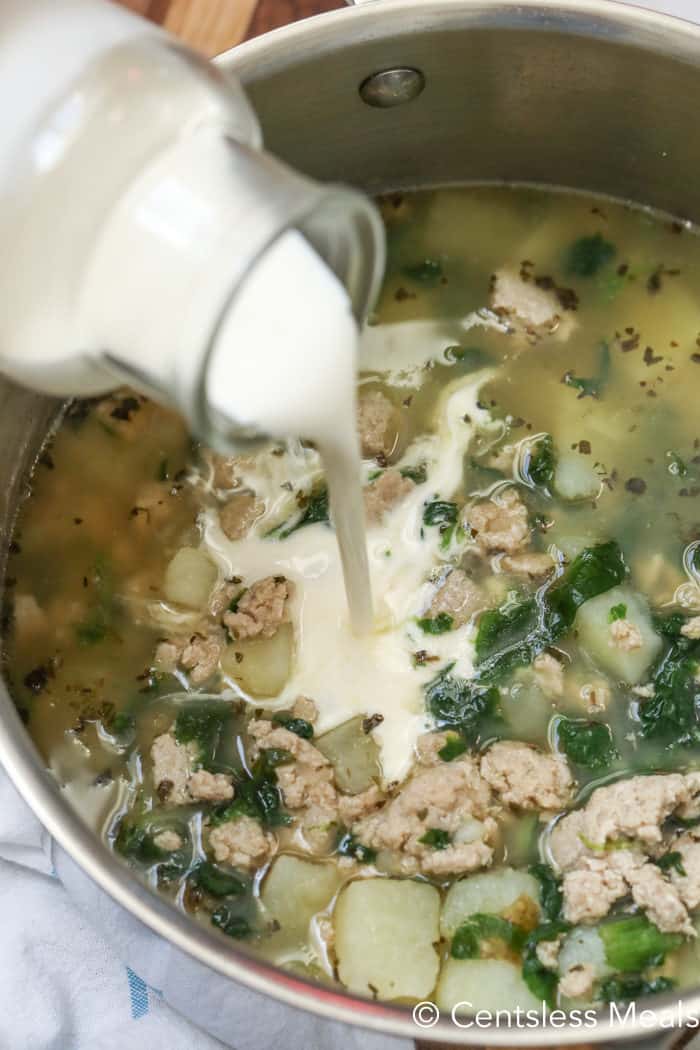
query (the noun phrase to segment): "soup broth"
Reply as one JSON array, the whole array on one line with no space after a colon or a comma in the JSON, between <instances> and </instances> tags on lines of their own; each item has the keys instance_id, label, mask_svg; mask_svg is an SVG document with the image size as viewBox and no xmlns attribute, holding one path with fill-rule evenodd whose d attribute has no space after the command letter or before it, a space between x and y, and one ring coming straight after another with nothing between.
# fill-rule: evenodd
<instances>
[{"instance_id":1,"label":"soup broth","mask_svg":"<svg viewBox=\"0 0 700 1050\"><path fill-rule=\"evenodd\" d=\"M68 407L34 468L12 541L7 586L5 669L27 726L61 788L88 823L144 880L190 915L295 972L382 999L487 1009L620 1002L698 982L700 886L700 431L692 405L700 374L700 248L690 225L620 203L551 191L505 188L442 189L382 199L390 259L381 299L361 341L358 416L375 624L366 636L352 633L323 468L313 445L272 443L254 456L224 458L193 442L177 416L129 391Z\"/></svg>"}]
</instances>

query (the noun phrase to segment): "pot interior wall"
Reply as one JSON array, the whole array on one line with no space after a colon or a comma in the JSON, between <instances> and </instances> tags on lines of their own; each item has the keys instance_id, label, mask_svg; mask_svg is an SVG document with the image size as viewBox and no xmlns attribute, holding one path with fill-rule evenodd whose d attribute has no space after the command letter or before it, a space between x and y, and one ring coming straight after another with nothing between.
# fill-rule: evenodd
<instances>
[{"instance_id":1,"label":"pot interior wall","mask_svg":"<svg viewBox=\"0 0 700 1050\"><path fill-rule=\"evenodd\" d=\"M343 180L373 190L460 181L519 180L592 190L652 205L685 217L700 219L700 180L692 176L700 164L700 138L692 134L700 95L700 43L660 32L655 25L608 26L596 15L564 16L514 5L496 12L484 4L453 4L449 17L432 18L430 0L388 34L374 3L363 9L364 24L347 22L333 35L329 23L275 57L274 70L254 45L229 64L244 82L262 122L267 147L317 178ZM426 77L425 91L413 102L391 109L370 108L359 97L358 86L373 72L397 66L418 67ZM653 53L653 47L667 48L668 54Z\"/></svg>"}]
</instances>

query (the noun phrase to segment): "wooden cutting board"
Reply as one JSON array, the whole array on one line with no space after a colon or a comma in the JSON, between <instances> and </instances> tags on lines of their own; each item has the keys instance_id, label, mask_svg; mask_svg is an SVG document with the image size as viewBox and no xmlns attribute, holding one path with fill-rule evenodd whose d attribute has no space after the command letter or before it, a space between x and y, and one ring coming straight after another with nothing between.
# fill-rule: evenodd
<instances>
[{"instance_id":1,"label":"wooden cutting board","mask_svg":"<svg viewBox=\"0 0 700 1050\"><path fill-rule=\"evenodd\" d=\"M343 6L343 0L116 0L121 4L163 26L197 49L209 56L221 53L247 37L256 35L311 15Z\"/></svg>"}]
</instances>

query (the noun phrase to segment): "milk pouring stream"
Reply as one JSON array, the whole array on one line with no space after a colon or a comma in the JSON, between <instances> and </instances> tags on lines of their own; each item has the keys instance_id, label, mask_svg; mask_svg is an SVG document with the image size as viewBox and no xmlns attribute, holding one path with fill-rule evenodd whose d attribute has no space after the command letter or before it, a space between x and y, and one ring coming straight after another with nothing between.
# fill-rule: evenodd
<instances>
[{"instance_id":1,"label":"milk pouring stream","mask_svg":"<svg viewBox=\"0 0 700 1050\"><path fill-rule=\"evenodd\" d=\"M354 190L316 185L262 151L258 123L239 86L150 24L103 0L4 0L0 8L0 95L13 103L0 110L0 292L0 371L19 382L52 395L81 396L103 393L125 382L181 410L200 439L223 451L239 451L261 435L312 439L324 458L355 626L367 629L371 612L362 521L359 458L354 430L355 331L376 291L383 269L383 234L372 204Z\"/></svg>"}]
</instances>

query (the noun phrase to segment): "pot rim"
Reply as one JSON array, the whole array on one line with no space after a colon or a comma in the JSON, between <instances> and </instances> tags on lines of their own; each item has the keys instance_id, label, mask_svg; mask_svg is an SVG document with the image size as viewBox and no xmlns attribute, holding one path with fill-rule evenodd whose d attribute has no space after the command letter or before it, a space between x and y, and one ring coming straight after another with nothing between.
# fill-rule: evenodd
<instances>
[{"instance_id":1,"label":"pot rim","mask_svg":"<svg viewBox=\"0 0 700 1050\"><path fill-rule=\"evenodd\" d=\"M142 885L83 821L59 790L25 729L4 684L0 683L0 696L4 709L0 722L0 759L19 793L64 850L113 899L153 931L216 972L292 1007L302 1008L328 1020L356 1025L389 1035L458 1044L475 1035L480 1045L508 1046L572 1045L584 1041L627 1040L651 1037L659 1029L673 1030L700 1013L700 989L681 1002L673 992L654 999L655 1027L634 1023L621 1027L605 1017L593 1028L547 1026L515 1029L494 1027L466 1030L443 1018L432 1027L421 1028L412 1020L410 1009L370 1000L293 976L241 947L228 944ZM392 36L399 38L439 23L443 28L507 28L596 38L661 53L696 66L700 65L700 27L682 19L607 0L559 0L554 7L543 0L386 0L334 11L286 26L235 48L216 58L219 66L248 83L263 78L270 72L296 64L304 49L333 51L380 36L390 26Z\"/></svg>"}]
</instances>

